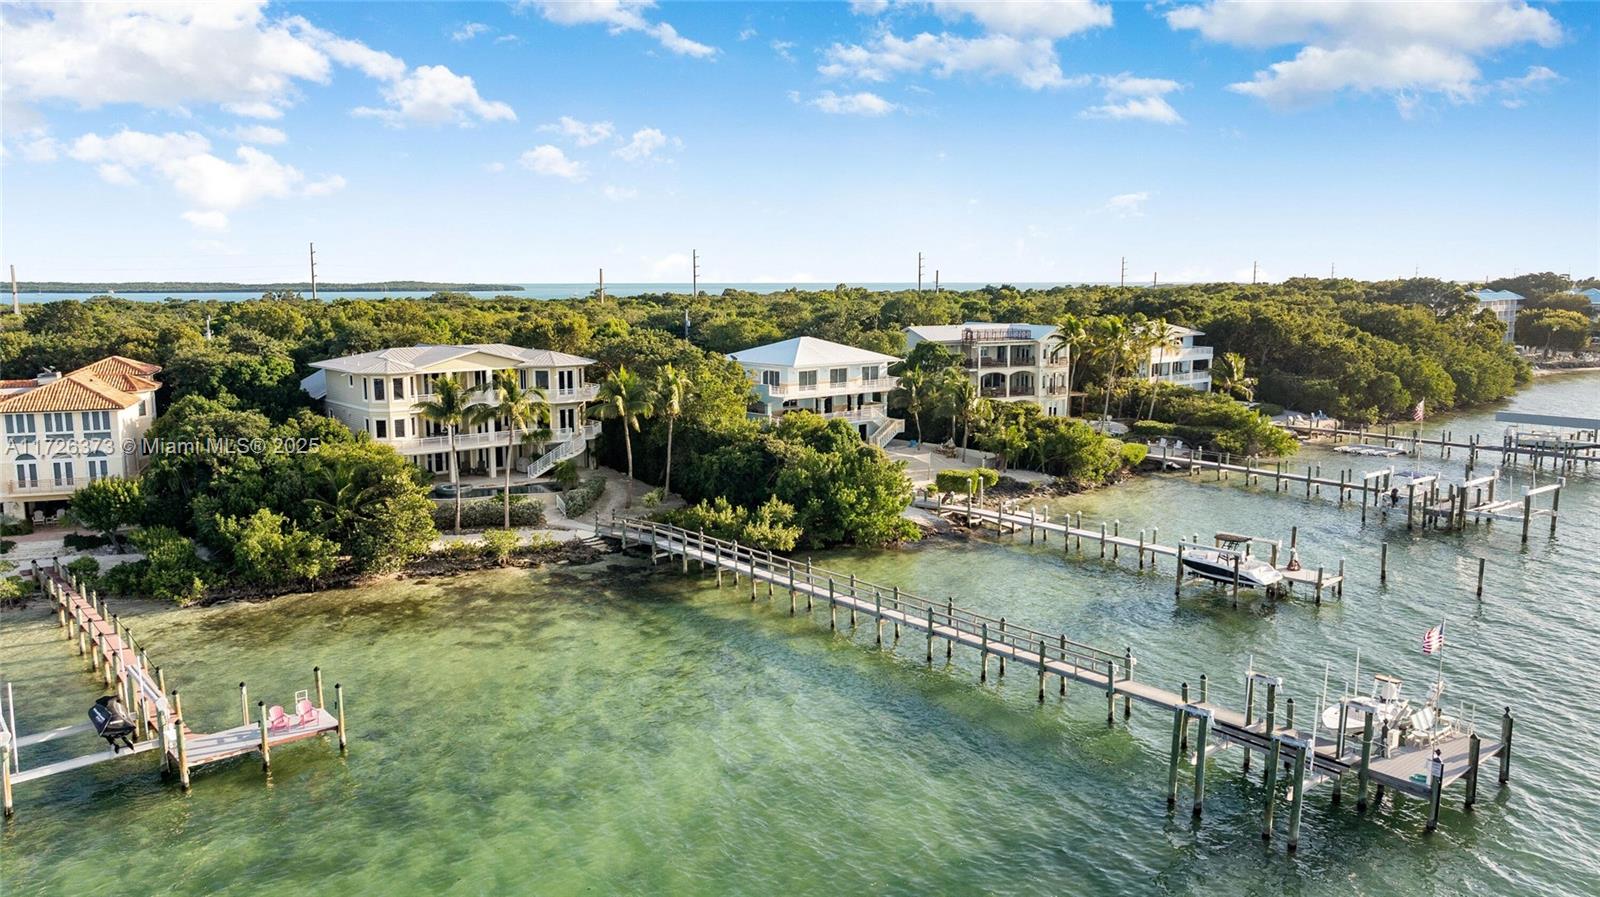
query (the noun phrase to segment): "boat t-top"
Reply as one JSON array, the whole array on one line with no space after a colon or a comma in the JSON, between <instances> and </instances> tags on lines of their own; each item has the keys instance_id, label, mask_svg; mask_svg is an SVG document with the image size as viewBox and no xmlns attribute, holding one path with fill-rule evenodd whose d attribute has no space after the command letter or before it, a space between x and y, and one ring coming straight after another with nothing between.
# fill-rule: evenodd
<instances>
[{"instance_id":1,"label":"boat t-top","mask_svg":"<svg viewBox=\"0 0 1600 897\"><path fill-rule=\"evenodd\" d=\"M1186 549L1182 554L1182 566L1203 578L1223 584L1232 584L1236 578L1241 587L1268 589L1283 581L1283 574L1269 562L1250 556L1246 548L1256 538L1239 534L1220 532L1216 534L1216 549Z\"/></svg>"},{"instance_id":2,"label":"boat t-top","mask_svg":"<svg viewBox=\"0 0 1600 897\"><path fill-rule=\"evenodd\" d=\"M1370 697L1355 696L1344 698L1322 710L1321 726L1333 732L1339 731L1341 706L1348 704L1350 708L1345 715L1345 732L1360 732L1365 725L1365 710L1372 709L1375 734L1387 730L1391 747L1402 745L1422 746L1432 744L1455 729L1456 720L1443 714L1441 703L1445 685L1442 679L1435 681L1421 705L1413 704L1402 696L1403 682L1398 677L1375 673Z\"/></svg>"}]
</instances>

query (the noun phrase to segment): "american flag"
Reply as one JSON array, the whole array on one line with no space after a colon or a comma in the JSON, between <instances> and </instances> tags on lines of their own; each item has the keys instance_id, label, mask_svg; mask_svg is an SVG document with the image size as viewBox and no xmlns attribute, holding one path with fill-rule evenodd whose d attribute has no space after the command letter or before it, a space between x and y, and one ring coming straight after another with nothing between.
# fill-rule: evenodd
<instances>
[{"instance_id":1,"label":"american flag","mask_svg":"<svg viewBox=\"0 0 1600 897\"><path fill-rule=\"evenodd\" d=\"M1429 655L1441 652L1444 644L1444 622L1437 626L1429 629L1421 639L1422 653Z\"/></svg>"},{"instance_id":2,"label":"american flag","mask_svg":"<svg viewBox=\"0 0 1600 897\"><path fill-rule=\"evenodd\" d=\"M1425 399L1418 401L1413 410L1412 415L1413 421L1423 421L1425 416Z\"/></svg>"}]
</instances>

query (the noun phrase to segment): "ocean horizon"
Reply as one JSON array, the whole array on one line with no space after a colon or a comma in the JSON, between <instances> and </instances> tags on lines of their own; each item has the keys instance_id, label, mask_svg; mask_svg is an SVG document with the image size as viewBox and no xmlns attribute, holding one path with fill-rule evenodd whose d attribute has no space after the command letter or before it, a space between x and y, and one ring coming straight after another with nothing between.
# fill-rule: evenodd
<instances>
[{"instance_id":1,"label":"ocean horizon","mask_svg":"<svg viewBox=\"0 0 1600 897\"><path fill-rule=\"evenodd\" d=\"M729 289L761 294L781 293L790 290L829 290L840 284L877 291L915 289L916 282L835 281L831 282L708 282L700 284L700 292L719 293ZM514 297L547 300L578 298L590 295L599 285L593 282L583 283L519 283L521 290L514 293L495 290L464 292L476 298L492 298L503 295ZM163 291L150 292L113 292L113 296L139 301L160 301L167 298L186 299L214 298L223 301L236 301L258 297L261 293L253 291ZM689 293L690 282L619 282L606 284L606 295L621 297L666 292ZM1021 289L1046 289L1055 287L1109 284L1105 282L1073 281L1030 282L974 281L941 283L939 288L955 291L979 289L989 286L1009 285ZM432 290L318 290L320 299L370 299L421 298L434 294ZM83 300L106 294L95 292L22 292L18 294L20 302L29 304L67 300ZM926 282L923 289L933 289Z\"/></svg>"}]
</instances>

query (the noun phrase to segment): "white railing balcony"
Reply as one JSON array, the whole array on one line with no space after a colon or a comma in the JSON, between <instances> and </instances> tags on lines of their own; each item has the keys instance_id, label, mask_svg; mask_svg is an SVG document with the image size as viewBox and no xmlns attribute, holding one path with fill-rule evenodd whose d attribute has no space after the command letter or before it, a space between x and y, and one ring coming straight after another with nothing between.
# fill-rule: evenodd
<instances>
[{"instance_id":1,"label":"white railing balcony","mask_svg":"<svg viewBox=\"0 0 1600 897\"><path fill-rule=\"evenodd\" d=\"M571 388L562 389L554 388L546 390L547 401L553 403L588 402L596 399L598 390L598 384L586 384Z\"/></svg>"},{"instance_id":2,"label":"white railing balcony","mask_svg":"<svg viewBox=\"0 0 1600 897\"><path fill-rule=\"evenodd\" d=\"M446 435L421 437L381 438L375 441L391 446L402 455L421 455L450 451L450 438ZM503 430L492 430L487 432L457 434L454 449L461 451L500 447L508 444L508 433ZM588 422L576 428L555 428L547 441L562 441L581 434L586 439L596 438L600 431L600 422ZM515 441L519 443L531 430L524 428L518 430Z\"/></svg>"},{"instance_id":3,"label":"white railing balcony","mask_svg":"<svg viewBox=\"0 0 1600 897\"><path fill-rule=\"evenodd\" d=\"M851 378L841 381L828 381L811 384L786 383L780 384L757 384L757 389L771 396L784 396L800 394L838 394L868 392L886 392L894 390L898 384L900 378L889 376L870 379Z\"/></svg>"},{"instance_id":4,"label":"white railing balcony","mask_svg":"<svg viewBox=\"0 0 1600 897\"><path fill-rule=\"evenodd\" d=\"M75 477L69 478L61 478L49 477L37 479L18 480L10 479L4 481L4 493L10 495L45 495L70 493L89 482L88 478Z\"/></svg>"}]
</instances>

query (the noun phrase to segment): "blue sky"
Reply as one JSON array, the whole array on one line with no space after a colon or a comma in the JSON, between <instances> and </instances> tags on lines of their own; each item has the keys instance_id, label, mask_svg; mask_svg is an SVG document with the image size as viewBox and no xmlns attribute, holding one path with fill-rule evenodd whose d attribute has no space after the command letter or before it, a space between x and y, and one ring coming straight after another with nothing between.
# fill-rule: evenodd
<instances>
[{"instance_id":1,"label":"blue sky","mask_svg":"<svg viewBox=\"0 0 1600 897\"><path fill-rule=\"evenodd\" d=\"M914 278L918 250L947 282L1114 280L1126 255L1130 281L1247 279L1254 259L1268 280L1305 273L1381 278L1420 273L1465 280L1534 269L1600 274L1600 9L1593 4L1280 2L1066 3L647 3L597 0L573 3L4 5L3 254L24 279L304 279L306 242L316 240L323 280L408 278L561 282L590 280L603 265L609 281L688 281L688 251L701 251L703 281L902 281Z\"/></svg>"}]
</instances>

